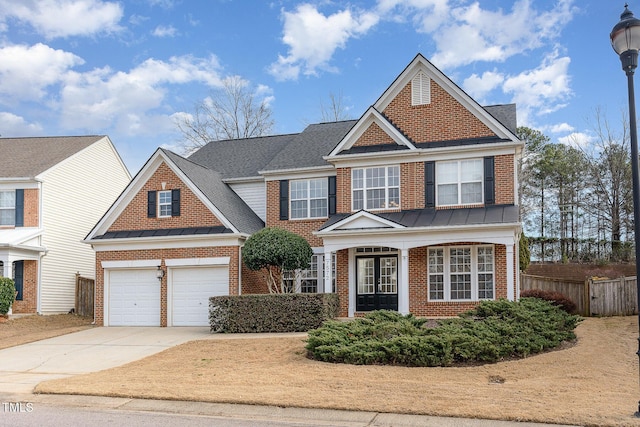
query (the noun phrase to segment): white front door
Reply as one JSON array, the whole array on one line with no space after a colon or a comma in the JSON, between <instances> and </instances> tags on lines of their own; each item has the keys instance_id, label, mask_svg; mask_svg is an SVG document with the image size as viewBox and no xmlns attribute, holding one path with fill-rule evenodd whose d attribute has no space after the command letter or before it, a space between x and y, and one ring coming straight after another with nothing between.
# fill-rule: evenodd
<instances>
[{"instance_id":1,"label":"white front door","mask_svg":"<svg viewBox=\"0 0 640 427\"><path fill-rule=\"evenodd\" d=\"M229 276L228 265L222 266L192 267L170 268L171 303L170 326L209 326L209 298L213 296L229 295Z\"/></svg>"},{"instance_id":2,"label":"white front door","mask_svg":"<svg viewBox=\"0 0 640 427\"><path fill-rule=\"evenodd\" d=\"M152 269L125 269L109 271L108 296L108 326L160 326L160 284L156 276L156 268Z\"/></svg>"}]
</instances>

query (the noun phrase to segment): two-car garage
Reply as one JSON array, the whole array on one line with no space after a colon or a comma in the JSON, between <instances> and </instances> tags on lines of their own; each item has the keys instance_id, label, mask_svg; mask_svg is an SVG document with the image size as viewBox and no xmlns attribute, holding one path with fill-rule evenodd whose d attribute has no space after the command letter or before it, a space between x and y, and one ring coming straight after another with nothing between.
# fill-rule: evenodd
<instances>
[{"instance_id":1,"label":"two-car garage","mask_svg":"<svg viewBox=\"0 0 640 427\"><path fill-rule=\"evenodd\" d=\"M105 326L161 326L162 316L166 313L166 326L209 326L208 309L210 296L229 295L229 271L228 258L215 259L199 259L197 265L189 265L189 260L165 260L166 272L163 270L164 279L158 279L158 265L160 261L128 261L126 267L120 262L105 262L105 290L104 294L105 308ZM166 280L166 298L163 298L162 283Z\"/></svg>"}]
</instances>

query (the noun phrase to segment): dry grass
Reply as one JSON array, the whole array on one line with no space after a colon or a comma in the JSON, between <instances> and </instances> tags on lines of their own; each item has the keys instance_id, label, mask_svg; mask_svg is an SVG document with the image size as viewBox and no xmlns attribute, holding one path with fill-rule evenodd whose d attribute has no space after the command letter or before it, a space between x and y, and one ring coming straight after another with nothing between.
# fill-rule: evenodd
<instances>
[{"instance_id":1,"label":"dry grass","mask_svg":"<svg viewBox=\"0 0 640 427\"><path fill-rule=\"evenodd\" d=\"M443 368L412 368L388 366L357 366L317 362L305 358L304 342L298 338L248 339L230 340L223 337L187 343L131 364L101 372L41 383L36 390L43 393L81 394L166 399L377 411L606 426L640 426L640 420L633 417L640 394L638 383L638 362L635 352L638 327L636 317L587 319L577 327L578 342L575 346L524 359L473 367Z\"/></svg>"},{"instance_id":2,"label":"dry grass","mask_svg":"<svg viewBox=\"0 0 640 427\"><path fill-rule=\"evenodd\" d=\"M2 349L74 332L93 327L91 324L93 320L92 318L78 316L70 314L47 315L46 316L34 315L15 317L0 323L0 349Z\"/></svg>"}]
</instances>

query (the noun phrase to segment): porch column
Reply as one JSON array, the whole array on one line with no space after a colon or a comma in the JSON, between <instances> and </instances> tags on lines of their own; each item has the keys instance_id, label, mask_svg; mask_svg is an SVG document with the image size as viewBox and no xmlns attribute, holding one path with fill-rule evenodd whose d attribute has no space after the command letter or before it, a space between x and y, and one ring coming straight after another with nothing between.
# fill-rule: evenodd
<instances>
[{"instance_id":1,"label":"porch column","mask_svg":"<svg viewBox=\"0 0 640 427\"><path fill-rule=\"evenodd\" d=\"M515 270L514 249L514 244L506 244L506 262L507 270L506 268L507 280L507 298L510 302L515 300L515 289L514 274Z\"/></svg>"},{"instance_id":2,"label":"porch column","mask_svg":"<svg viewBox=\"0 0 640 427\"><path fill-rule=\"evenodd\" d=\"M323 293L333 293L332 284L332 255L331 251L327 251L325 248L324 257L324 273L323 288L324 286ZM321 292L320 290L317 291Z\"/></svg>"},{"instance_id":3,"label":"porch column","mask_svg":"<svg viewBox=\"0 0 640 427\"><path fill-rule=\"evenodd\" d=\"M400 272L401 274L398 292L398 311L402 314L409 314L409 260L408 249L401 249L401 265Z\"/></svg>"},{"instance_id":4,"label":"porch column","mask_svg":"<svg viewBox=\"0 0 640 427\"><path fill-rule=\"evenodd\" d=\"M11 262L8 257L0 257L0 261L3 263L2 270L1 272L0 270L0 276L4 277L8 277L11 278L12 271L11 268Z\"/></svg>"}]
</instances>

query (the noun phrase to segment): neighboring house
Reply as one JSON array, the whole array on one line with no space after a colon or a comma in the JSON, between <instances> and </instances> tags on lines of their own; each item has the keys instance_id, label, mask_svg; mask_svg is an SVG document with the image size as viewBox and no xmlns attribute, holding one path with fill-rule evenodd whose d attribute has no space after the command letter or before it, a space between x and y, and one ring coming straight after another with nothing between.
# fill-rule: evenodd
<instances>
[{"instance_id":1,"label":"neighboring house","mask_svg":"<svg viewBox=\"0 0 640 427\"><path fill-rule=\"evenodd\" d=\"M206 325L208 321L208 297L215 295L266 292L262 276L241 265L242 243L253 233L265 226L282 227L304 236L315 252L309 269L297 274L287 273L286 280L300 292L337 292L340 297L340 315L351 317L375 309L387 309L424 316L451 316L476 305L481 299L518 298L518 241L521 231L517 202L517 164L523 145L516 136L515 105L481 106L419 54L359 120L313 124L298 134L212 142L186 159L159 148L85 240L96 250L96 323L107 325Z\"/></svg>"},{"instance_id":2,"label":"neighboring house","mask_svg":"<svg viewBox=\"0 0 640 427\"><path fill-rule=\"evenodd\" d=\"M73 136L69 137L46 137L0 138L0 275L15 278L17 297L11 311L16 314L31 313L47 314L69 312L75 305L75 283L76 273L89 277L95 276L95 253L81 241L131 180L130 174L107 136Z\"/></svg>"}]
</instances>

